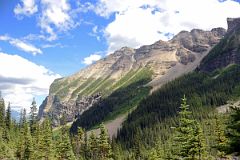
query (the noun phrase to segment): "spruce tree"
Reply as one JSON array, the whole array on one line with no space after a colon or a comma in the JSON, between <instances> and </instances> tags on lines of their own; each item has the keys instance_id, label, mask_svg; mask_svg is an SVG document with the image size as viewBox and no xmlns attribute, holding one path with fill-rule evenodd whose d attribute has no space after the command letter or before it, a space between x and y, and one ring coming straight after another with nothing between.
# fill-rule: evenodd
<instances>
[{"instance_id":1,"label":"spruce tree","mask_svg":"<svg viewBox=\"0 0 240 160\"><path fill-rule=\"evenodd\" d=\"M37 143L36 147L38 151L36 157L37 155L38 159L50 160L53 159L54 155L54 151L53 138L52 140L53 136L52 129L50 120L47 118L46 118L41 125L37 125L38 127L36 128L35 135L39 137L36 138L36 143Z\"/></svg>"},{"instance_id":2,"label":"spruce tree","mask_svg":"<svg viewBox=\"0 0 240 160\"><path fill-rule=\"evenodd\" d=\"M89 146L88 147L89 151L89 155L90 159L95 159L93 160L98 159L99 159L99 144L98 139L94 133L92 131L90 134L89 140L89 144L88 142Z\"/></svg>"},{"instance_id":3,"label":"spruce tree","mask_svg":"<svg viewBox=\"0 0 240 160\"><path fill-rule=\"evenodd\" d=\"M193 129L193 135L191 140L190 138L191 148L189 152L189 153L192 157L192 159L196 159L201 160L206 158L205 147L206 146L203 134L202 128L201 128L199 123L198 122L194 122L196 123Z\"/></svg>"},{"instance_id":4,"label":"spruce tree","mask_svg":"<svg viewBox=\"0 0 240 160\"><path fill-rule=\"evenodd\" d=\"M10 130L11 124L11 108L10 103L9 101L8 107L6 111L6 116L5 120L7 129Z\"/></svg>"},{"instance_id":5,"label":"spruce tree","mask_svg":"<svg viewBox=\"0 0 240 160\"><path fill-rule=\"evenodd\" d=\"M35 99L34 97L30 108L31 109L30 114L30 126L31 134L33 135L36 129L37 123L37 105Z\"/></svg>"},{"instance_id":6,"label":"spruce tree","mask_svg":"<svg viewBox=\"0 0 240 160\"><path fill-rule=\"evenodd\" d=\"M72 139L72 141L73 149L75 154L78 159L82 159L84 156L84 130L80 127L79 127L77 132L77 136L76 134Z\"/></svg>"},{"instance_id":7,"label":"spruce tree","mask_svg":"<svg viewBox=\"0 0 240 160\"><path fill-rule=\"evenodd\" d=\"M75 160L75 158L72 148L68 132L66 126L63 126L61 130L60 136L57 141L56 148L57 155L56 156L58 160Z\"/></svg>"},{"instance_id":8,"label":"spruce tree","mask_svg":"<svg viewBox=\"0 0 240 160\"><path fill-rule=\"evenodd\" d=\"M238 107L231 107L231 113L229 123L227 126L227 136L229 139L229 148L230 152L234 152L240 154L240 108Z\"/></svg>"},{"instance_id":9,"label":"spruce tree","mask_svg":"<svg viewBox=\"0 0 240 160\"><path fill-rule=\"evenodd\" d=\"M191 159L201 159L204 154L204 142L201 128L200 127L196 121L192 119L192 114L189 110L189 105L187 104L187 100L185 96L182 100L182 103L180 109L180 113L179 111L180 118L178 127L176 129L177 133L174 139L175 142L177 146L175 146L175 153L178 157L176 158Z\"/></svg>"},{"instance_id":10,"label":"spruce tree","mask_svg":"<svg viewBox=\"0 0 240 160\"><path fill-rule=\"evenodd\" d=\"M1 96L1 91L0 94L0 129L5 129L5 104L4 100Z\"/></svg>"},{"instance_id":11,"label":"spruce tree","mask_svg":"<svg viewBox=\"0 0 240 160\"><path fill-rule=\"evenodd\" d=\"M25 141L24 146L24 157L23 155L24 160L32 160L33 158L33 147L32 138L29 130L28 127L28 126L26 126L27 128L24 128L25 132L24 130L24 143Z\"/></svg>"},{"instance_id":12,"label":"spruce tree","mask_svg":"<svg viewBox=\"0 0 240 160\"><path fill-rule=\"evenodd\" d=\"M214 119L215 121L214 135L214 139L215 145L213 147L217 149L217 156L221 158L224 157L225 157L226 153L227 145L227 140L224 129L222 122L221 123L220 118L219 116L221 115L215 115Z\"/></svg>"},{"instance_id":13,"label":"spruce tree","mask_svg":"<svg viewBox=\"0 0 240 160\"><path fill-rule=\"evenodd\" d=\"M110 143L110 140L106 129L103 123L100 125L100 129L99 144L99 155L101 160L111 159L112 157L112 151Z\"/></svg>"}]
</instances>

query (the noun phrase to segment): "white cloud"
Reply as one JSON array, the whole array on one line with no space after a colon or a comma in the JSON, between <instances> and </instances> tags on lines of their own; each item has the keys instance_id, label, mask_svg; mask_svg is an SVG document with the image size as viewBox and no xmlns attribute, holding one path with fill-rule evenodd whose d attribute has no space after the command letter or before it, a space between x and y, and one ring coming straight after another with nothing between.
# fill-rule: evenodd
<instances>
[{"instance_id":1,"label":"white cloud","mask_svg":"<svg viewBox=\"0 0 240 160\"><path fill-rule=\"evenodd\" d=\"M33 45L18 39L13 38L6 35L0 35L0 41L7 41L12 45L18 48L19 48L19 49L32 54L34 55L38 54L42 54L42 51L38 48L34 46Z\"/></svg>"},{"instance_id":2,"label":"white cloud","mask_svg":"<svg viewBox=\"0 0 240 160\"><path fill-rule=\"evenodd\" d=\"M56 43L54 44L45 44L40 47L45 48L53 48L58 47L63 48L67 46L60 44L62 43Z\"/></svg>"},{"instance_id":3,"label":"white cloud","mask_svg":"<svg viewBox=\"0 0 240 160\"><path fill-rule=\"evenodd\" d=\"M44 38L45 40L52 41L57 39L58 38L58 34L61 33L66 32L71 29L74 28L80 24L80 20L79 20L78 13L84 8L76 8L72 9L71 6L70 2L67 0L22 0L20 1L22 2L17 4L14 10L14 13L18 16L28 16L36 14L34 15L36 16L38 25L41 29L42 34L46 34L48 36L42 36L41 34L41 37L34 35L28 38L40 38L40 39ZM77 19L78 21L74 21Z\"/></svg>"},{"instance_id":4,"label":"white cloud","mask_svg":"<svg viewBox=\"0 0 240 160\"><path fill-rule=\"evenodd\" d=\"M72 28L76 27L78 24L74 22L70 14L71 8L71 7L67 0L41 0L42 13L39 19L39 25L42 29L44 31L50 35L48 39L50 41L57 39L57 35L56 32L63 32L67 31Z\"/></svg>"},{"instance_id":5,"label":"white cloud","mask_svg":"<svg viewBox=\"0 0 240 160\"><path fill-rule=\"evenodd\" d=\"M9 36L5 35L0 35L0 40L3 41L7 41L11 39Z\"/></svg>"},{"instance_id":6,"label":"white cloud","mask_svg":"<svg viewBox=\"0 0 240 160\"><path fill-rule=\"evenodd\" d=\"M5 68L0 71L0 89L3 93L5 101L10 102L14 108L19 107L24 107L28 108L30 105L33 97L40 96L46 96L48 93L49 87L53 80L61 76L50 71L46 68L29 61L17 55L11 55L4 53L0 52L0 68Z\"/></svg>"},{"instance_id":7,"label":"white cloud","mask_svg":"<svg viewBox=\"0 0 240 160\"><path fill-rule=\"evenodd\" d=\"M240 17L240 7L239 3L231 0L227 0L223 2L219 2L218 0L149 0L114 0L116 1L108 0L99 0L96 8L95 6L95 12L99 15L107 18L111 15L115 16L114 20L110 23L109 23L105 29L105 34L108 44L108 51L111 52L124 46L137 47L141 45L153 43L159 39L166 40L170 38L168 32L174 35L183 30L190 30L194 28L198 28L206 30L209 30L215 27L222 27L226 28L227 26L226 17Z\"/></svg>"},{"instance_id":8,"label":"white cloud","mask_svg":"<svg viewBox=\"0 0 240 160\"><path fill-rule=\"evenodd\" d=\"M99 29L97 25L94 25L93 29L92 27L92 32L88 33L88 35L94 37L99 41L102 39L100 37L99 34L100 33L103 31L99 31Z\"/></svg>"},{"instance_id":9,"label":"white cloud","mask_svg":"<svg viewBox=\"0 0 240 160\"><path fill-rule=\"evenodd\" d=\"M88 57L84 58L83 63L87 65L89 65L96 61L100 60L101 59L101 55L97 54L92 54Z\"/></svg>"},{"instance_id":10,"label":"white cloud","mask_svg":"<svg viewBox=\"0 0 240 160\"><path fill-rule=\"evenodd\" d=\"M12 39L14 40L10 40L9 43L18 48L21 50L22 50L26 52L32 53L34 55L38 54L42 54L42 51L34 46L25 42L22 41L18 39Z\"/></svg>"},{"instance_id":11,"label":"white cloud","mask_svg":"<svg viewBox=\"0 0 240 160\"><path fill-rule=\"evenodd\" d=\"M23 15L30 16L37 12L38 10L38 8L36 4L35 0L21 0L21 3L18 3L16 7L14 9L14 13L17 15Z\"/></svg>"}]
</instances>

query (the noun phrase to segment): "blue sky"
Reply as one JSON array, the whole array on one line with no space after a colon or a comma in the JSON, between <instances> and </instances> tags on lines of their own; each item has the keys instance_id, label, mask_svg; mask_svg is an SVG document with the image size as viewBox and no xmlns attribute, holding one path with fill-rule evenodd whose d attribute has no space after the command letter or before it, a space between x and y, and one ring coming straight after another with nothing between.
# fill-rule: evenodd
<instances>
[{"instance_id":1,"label":"blue sky","mask_svg":"<svg viewBox=\"0 0 240 160\"><path fill-rule=\"evenodd\" d=\"M125 46L136 48L145 44L151 44L158 40L168 40L182 30L190 30L194 28L209 30L215 27L222 27L227 28L226 17L240 17L240 8L239 1L227 0L222 1L214 0L111 0L17 0L15 1L3 0L0 3L0 89L3 93L5 99L12 102L12 106L18 109L22 107L29 107L34 96L39 104L48 93L49 86L55 78L71 75L90 64L111 53L115 50Z\"/></svg>"}]
</instances>

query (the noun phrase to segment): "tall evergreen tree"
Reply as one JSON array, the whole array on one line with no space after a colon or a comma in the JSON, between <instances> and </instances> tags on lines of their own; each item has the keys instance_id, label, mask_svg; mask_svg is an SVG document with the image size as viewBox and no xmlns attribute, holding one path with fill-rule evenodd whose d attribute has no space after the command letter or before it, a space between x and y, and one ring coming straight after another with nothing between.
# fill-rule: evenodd
<instances>
[{"instance_id":1,"label":"tall evergreen tree","mask_svg":"<svg viewBox=\"0 0 240 160\"><path fill-rule=\"evenodd\" d=\"M6 125L7 129L10 130L11 124L11 108L10 103L9 101L8 107L6 111L6 119L5 117Z\"/></svg>"},{"instance_id":2,"label":"tall evergreen tree","mask_svg":"<svg viewBox=\"0 0 240 160\"><path fill-rule=\"evenodd\" d=\"M103 123L100 125L100 129L99 144L99 155L101 160L111 159L112 157L112 151L110 143L110 140L106 129Z\"/></svg>"},{"instance_id":3,"label":"tall evergreen tree","mask_svg":"<svg viewBox=\"0 0 240 160\"><path fill-rule=\"evenodd\" d=\"M61 130L60 136L57 141L56 148L57 154L56 156L58 160L75 160L75 158L72 148L68 132L66 128L66 126L63 126Z\"/></svg>"},{"instance_id":4,"label":"tall evergreen tree","mask_svg":"<svg viewBox=\"0 0 240 160\"><path fill-rule=\"evenodd\" d=\"M0 93L0 128L3 129L5 128L5 104L4 100L1 96L1 91Z\"/></svg>"},{"instance_id":5,"label":"tall evergreen tree","mask_svg":"<svg viewBox=\"0 0 240 160\"><path fill-rule=\"evenodd\" d=\"M199 125L196 125L197 122L192 118L192 114L189 110L189 105L187 104L187 100L185 96L182 100L182 103L180 109L180 113L179 111L180 118L178 127L176 128L177 134L174 139L177 145L176 149L175 150L175 154L179 157L177 158L190 159L201 159L203 155L204 151L204 143L202 137L202 131Z\"/></svg>"},{"instance_id":6,"label":"tall evergreen tree","mask_svg":"<svg viewBox=\"0 0 240 160\"><path fill-rule=\"evenodd\" d=\"M37 105L35 99L34 97L30 108L31 109L30 114L30 126L31 134L33 135L36 129L37 125Z\"/></svg>"},{"instance_id":7,"label":"tall evergreen tree","mask_svg":"<svg viewBox=\"0 0 240 160\"><path fill-rule=\"evenodd\" d=\"M91 131L89 139L89 143L87 144L89 144L88 148L89 154L90 159L96 160L94 159L99 159L99 146L98 139L94 133L92 132Z\"/></svg>"},{"instance_id":8,"label":"tall evergreen tree","mask_svg":"<svg viewBox=\"0 0 240 160\"><path fill-rule=\"evenodd\" d=\"M231 107L232 112L231 112L229 124L227 126L227 136L229 139L229 146L230 152L235 152L239 154L240 154L240 108L235 106L236 107Z\"/></svg>"},{"instance_id":9,"label":"tall evergreen tree","mask_svg":"<svg viewBox=\"0 0 240 160\"><path fill-rule=\"evenodd\" d=\"M84 131L80 126L78 129L77 135L76 135L72 138L72 142L73 150L75 154L78 159L83 159L84 155Z\"/></svg>"},{"instance_id":10,"label":"tall evergreen tree","mask_svg":"<svg viewBox=\"0 0 240 160\"><path fill-rule=\"evenodd\" d=\"M34 135L38 136L37 141L34 143L37 143L37 151L38 149L37 155L38 159L51 160L53 159L54 155L53 135L52 130L51 121L47 118L46 118L41 125L41 127L39 124L35 132L37 133Z\"/></svg>"},{"instance_id":11,"label":"tall evergreen tree","mask_svg":"<svg viewBox=\"0 0 240 160\"><path fill-rule=\"evenodd\" d=\"M215 121L214 136L214 140L216 144L213 147L217 149L217 154L221 159L221 157L225 157L227 148L227 142L228 144L227 140L224 129L226 129L223 126L221 120L220 122L220 118L219 115L215 115L214 119Z\"/></svg>"}]
</instances>

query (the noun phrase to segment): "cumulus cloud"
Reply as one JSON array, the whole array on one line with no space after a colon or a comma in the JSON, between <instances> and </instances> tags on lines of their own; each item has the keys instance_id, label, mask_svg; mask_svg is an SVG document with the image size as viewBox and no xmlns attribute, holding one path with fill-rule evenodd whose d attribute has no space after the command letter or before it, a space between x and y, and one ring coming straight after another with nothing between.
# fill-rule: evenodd
<instances>
[{"instance_id":1,"label":"cumulus cloud","mask_svg":"<svg viewBox=\"0 0 240 160\"><path fill-rule=\"evenodd\" d=\"M96 61L100 60L101 59L101 55L97 54L92 54L88 57L84 58L83 63L87 65L89 65Z\"/></svg>"},{"instance_id":2,"label":"cumulus cloud","mask_svg":"<svg viewBox=\"0 0 240 160\"><path fill-rule=\"evenodd\" d=\"M6 35L2 35L2 37L0 34L0 41L7 41L12 45L18 48L19 49L32 54L34 55L38 54L42 54L42 51L38 48L33 45L18 39L13 38Z\"/></svg>"},{"instance_id":3,"label":"cumulus cloud","mask_svg":"<svg viewBox=\"0 0 240 160\"><path fill-rule=\"evenodd\" d=\"M226 18L229 17L240 17L240 7L239 3L232 0L221 1L215 0L147 0L114 0L116 1L108 0L99 0L97 5L94 10L98 15L107 18L112 15L115 17L113 21L106 26L105 30L105 34L108 44L108 51L111 52L124 46L137 47L141 45L154 43L156 41L160 39L167 40L182 30L190 30L194 28L198 28L206 30L209 30L215 27L227 27ZM134 42L129 44L130 40Z\"/></svg>"},{"instance_id":4,"label":"cumulus cloud","mask_svg":"<svg viewBox=\"0 0 240 160\"><path fill-rule=\"evenodd\" d=\"M5 68L0 71L0 89L4 96L5 101L10 102L14 108L20 107L18 108L24 107L29 108L33 97L40 96L46 96L48 93L49 87L53 80L60 77L60 75L54 73L42 66L36 64L21 57L17 55L10 55L6 53L0 52L0 68Z\"/></svg>"},{"instance_id":5,"label":"cumulus cloud","mask_svg":"<svg viewBox=\"0 0 240 160\"><path fill-rule=\"evenodd\" d=\"M21 0L21 3L18 3L16 7L14 9L14 13L17 15L21 15L30 16L37 12L38 10L38 8L36 4L35 0Z\"/></svg>"},{"instance_id":6,"label":"cumulus cloud","mask_svg":"<svg viewBox=\"0 0 240 160\"><path fill-rule=\"evenodd\" d=\"M72 9L69 1L67 0L38 0L40 1L34 0L21 0L21 3L17 4L15 8L14 9L14 13L18 16L27 16L34 15L36 12L35 16L37 19L38 25L41 29L42 33L46 34L48 36L44 36L40 37L41 39L44 38L45 40L52 41L57 39L59 33L65 32L79 25L80 21L75 21L75 19L80 18L76 15L80 12L80 8L78 8ZM39 37L34 36L36 37L29 37L32 38L37 38Z\"/></svg>"},{"instance_id":7,"label":"cumulus cloud","mask_svg":"<svg viewBox=\"0 0 240 160\"><path fill-rule=\"evenodd\" d=\"M50 41L57 39L57 35L56 32L63 32L67 31L72 28L76 27L78 24L79 23L75 23L71 15L71 7L67 0L41 0L42 13L39 19L39 25L42 29L44 31L50 35L48 39Z\"/></svg>"}]
</instances>

